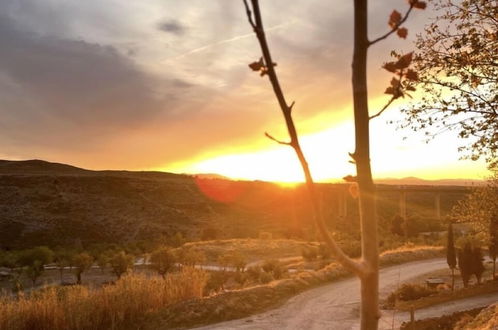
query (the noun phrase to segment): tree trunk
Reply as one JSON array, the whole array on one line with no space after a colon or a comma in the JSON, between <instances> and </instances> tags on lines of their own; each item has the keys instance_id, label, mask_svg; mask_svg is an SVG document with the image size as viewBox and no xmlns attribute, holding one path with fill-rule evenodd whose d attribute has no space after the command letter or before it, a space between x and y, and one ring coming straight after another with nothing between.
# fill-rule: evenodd
<instances>
[{"instance_id":1,"label":"tree trunk","mask_svg":"<svg viewBox=\"0 0 498 330\"><path fill-rule=\"evenodd\" d=\"M81 284L81 273L79 272L77 272L77 284Z\"/></svg>"},{"instance_id":2,"label":"tree trunk","mask_svg":"<svg viewBox=\"0 0 498 330\"><path fill-rule=\"evenodd\" d=\"M493 258L493 277L492 277L494 281L496 278L495 274L496 266L496 258Z\"/></svg>"},{"instance_id":3,"label":"tree trunk","mask_svg":"<svg viewBox=\"0 0 498 330\"><path fill-rule=\"evenodd\" d=\"M367 0L354 0L354 46L352 70L352 77L354 109L355 133L356 140L355 151L352 156L356 164L360 214L362 245L362 261L366 270L361 276L361 292L362 296L361 309L361 329L377 329L380 312L378 308L378 288L379 278L378 269L379 265L378 256L377 222L375 202L375 188L372 178L370 163L369 126L368 96L367 89L367 52L369 44L367 33L368 19Z\"/></svg>"}]
</instances>

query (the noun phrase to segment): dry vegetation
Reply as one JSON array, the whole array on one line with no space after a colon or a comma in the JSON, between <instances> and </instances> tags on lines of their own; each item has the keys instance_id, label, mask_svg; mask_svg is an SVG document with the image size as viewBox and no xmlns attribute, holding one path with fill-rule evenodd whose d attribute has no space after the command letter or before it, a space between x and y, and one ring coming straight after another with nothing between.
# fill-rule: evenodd
<instances>
[{"instance_id":1,"label":"dry vegetation","mask_svg":"<svg viewBox=\"0 0 498 330\"><path fill-rule=\"evenodd\" d=\"M107 285L97 290L92 290L82 286L51 288L31 294L14 298L6 296L0 299L0 329L7 330L56 330L125 329L130 328L148 316L169 305L188 299L201 297L206 280L206 274L202 271L189 268L184 268L180 273L168 275L165 279L134 274L125 276L112 285Z\"/></svg>"},{"instance_id":2,"label":"dry vegetation","mask_svg":"<svg viewBox=\"0 0 498 330\"><path fill-rule=\"evenodd\" d=\"M179 303L169 307L147 322L146 329L167 329L205 324L245 317L268 309L277 306L298 293L316 286L322 285L350 275L350 273L337 263L334 262L317 271L304 271L293 275L289 278L273 281L265 285L260 285L234 290L211 296ZM382 254L380 260L382 265L393 265L411 261L434 258L443 256L443 247L426 246L417 248L404 247L391 251L387 251Z\"/></svg>"},{"instance_id":3,"label":"dry vegetation","mask_svg":"<svg viewBox=\"0 0 498 330\"><path fill-rule=\"evenodd\" d=\"M247 262L251 262L269 259L276 259L290 257L300 256L303 248L319 245L316 243L310 243L302 241L283 239L229 239L225 240L218 240L206 241L187 243L182 246L182 249L192 249L201 251L205 254L207 262L217 262L219 256L223 255L232 251L240 252L246 258Z\"/></svg>"},{"instance_id":4,"label":"dry vegetation","mask_svg":"<svg viewBox=\"0 0 498 330\"><path fill-rule=\"evenodd\" d=\"M469 317L462 318L455 326L455 330L492 330L498 328L498 303L493 305L489 306L480 312L475 318Z\"/></svg>"}]
</instances>

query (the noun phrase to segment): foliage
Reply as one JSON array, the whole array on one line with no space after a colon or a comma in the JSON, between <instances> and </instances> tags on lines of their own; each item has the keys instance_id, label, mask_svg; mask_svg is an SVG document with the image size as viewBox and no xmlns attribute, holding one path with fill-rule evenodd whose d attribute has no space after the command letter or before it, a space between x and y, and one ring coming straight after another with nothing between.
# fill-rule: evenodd
<instances>
[{"instance_id":1,"label":"foliage","mask_svg":"<svg viewBox=\"0 0 498 330\"><path fill-rule=\"evenodd\" d=\"M132 255L127 254L123 251L121 251L117 253L109 260L113 273L120 279L123 274L124 274L133 266L134 258Z\"/></svg>"},{"instance_id":2,"label":"foliage","mask_svg":"<svg viewBox=\"0 0 498 330\"><path fill-rule=\"evenodd\" d=\"M205 262L206 258L206 257L203 251L196 249L188 247L187 248L183 248L178 251L177 257L178 261L183 265L190 266L194 266L199 265Z\"/></svg>"},{"instance_id":3,"label":"foliage","mask_svg":"<svg viewBox=\"0 0 498 330\"><path fill-rule=\"evenodd\" d=\"M221 266L225 268L228 267L232 267L238 272L244 271L245 267L247 263L245 257L238 251L231 251L219 256L218 261L218 262Z\"/></svg>"},{"instance_id":4,"label":"foliage","mask_svg":"<svg viewBox=\"0 0 498 330\"><path fill-rule=\"evenodd\" d=\"M307 261L313 261L317 259L318 255L318 249L314 247L306 247L302 249L302 257Z\"/></svg>"},{"instance_id":5,"label":"foliage","mask_svg":"<svg viewBox=\"0 0 498 330\"><path fill-rule=\"evenodd\" d=\"M112 257L109 251L105 251L107 252L102 252L97 255L96 260L97 265L98 265L103 273L106 267L109 263Z\"/></svg>"},{"instance_id":6,"label":"foliage","mask_svg":"<svg viewBox=\"0 0 498 330\"><path fill-rule=\"evenodd\" d=\"M471 224L479 239L484 242L490 242L491 238L491 231L495 236L497 228L492 224L492 220L498 216L498 170L494 170L493 174L486 182L486 186L475 188L467 197L456 204L452 210L451 216L455 221L465 223Z\"/></svg>"},{"instance_id":7,"label":"foliage","mask_svg":"<svg viewBox=\"0 0 498 330\"><path fill-rule=\"evenodd\" d=\"M142 328L138 325L146 317L156 313L165 307L184 300L201 297L206 281L206 274L202 271L190 268L184 268L180 273L169 275L164 279L159 277L151 277L133 274L124 276L113 285L106 285L100 289L92 290L83 286L78 286L58 288L50 288L33 295L25 296L21 295L18 300L7 297L0 297L0 330L83 330L106 329L133 329Z\"/></svg>"},{"instance_id":8,"label":"foliage","mask_svg":"<svg viewBox=\"0 0 498 330\"><path fill-rule=\"evenodd\" d=\"M219 291L224 289L224 284L228 281L229 277L228 273L224 272L223 272L213 271L215 272L210 272L207 280L205 290L205 294L216 293Z\"/></svg>"},{"instance_id":9,"label":"foliage","mask_svg":"<svg viewBox=\"0 0 498 330\"><path fill-rule=\"evenodd\" d=\"M489 235L490 233L488 252L489 250L489 255L493 262L493 278L495 278L496 262L496 260L498 252L498 214L495 214L491 219L489 229Z\"/></svg>"},{"instance_id":10,"label":"foliage","mask_svg":"<svg viewBox=\"0 0 498 330\"><path fill-rule=\"evenodd\" d=\"M269 274L272 275L272 279L279 279L283 277L287 271L285 267L281 264L279 260L275 259L271 259L264 261L261 267L264 272ZM261 280L261 275L260 278ZM264 283L266 282L261 282Z\"/></svg>"},{"instance_id":11,"label":"foliage","mask_svg":"<svg viewBox=\"0 0 498 330\"><path fill-rule=\"evenodd\" d=\"M410 301L415 300L432 295L432 294L436 293L436 290L421 284L404 283L397 289L390 294L387 299L387 303L389 307L394 307L397 300L404 301Z\"/></svg>"},{"instance_id":12,"label":"foliage","mask_svg":"<svg viewBox=\"0 0 498 330\"><path fill-rule=\"evenodd\" d=\"M482 274L485 269L483 263L483 259L481 249L478 244L479 243L475 241L473 245L471 240L467 238L466 240L463 240L463 248L459 249L458 254L458 264L460 271L461 276L465 287L467 287L470 279L472 275L475 275L478 283L480 283Z\"/></svg>"},{"instance_id":13,"label":"foliage","mask_svg":"<svg viewBox=\"0 0 498 330\"><path fill-rule=\"evenodd\" d=\"M163 277L172 269L175 264L176 259L172 253L169 248L162 248L155 251L151 254L150 259L151 267L159 273Z\"/></svg>"},{"instance_id":14,"label":"foliage","mask_svg":"<svg viewBox=\"0 0 498 330\"><path fill-rule=\"evenodd\" d=\"M404 236L405 234L403 227L404 219L398 214L397 214L392 218L391 225L391 232L393 235Z\"/></svg>"},{"instance_id":15,"label":"foliage","mask_svg":"<svg viewBox=\"0 0 498 330\"><path fill-rule=\"evenodd\" d=\"M72 264L75 266L74 272L77 278L77 284L81 284L81 274L90 269L93 264L94 258L88 254L89 253L83 252L73 256L72 260Z\"/></svg>"},{"instance_id":16,"label":"foliage","mask_svg":"<svg viewBox=\"0 0 498 330\"><path fill-rule=\"evenodd\" d=\"M417 42L418 54L414 60L418 78L412 85L423 90L423 98L418 102L414 102L405 112L407 120L402 126L411 128L416 131L423 130L430 136L452 129L457 130L460 138L468 140L470 144L465 144L459 148L467 151L466 156L474 160L483 157L491 164L497 164L498 148L498 122L497 118L498 104L498 19L498 6L496 0L432 0L438 14L430 25L425 28L425 33L419 36Z\"/></svg>"},{"instance_id":17,"label":"foliage","mask_svg":"<svg viewBox=\"0 0 498 330\"><path fill-rule=\"evenodd\" d=\"M322 259L327 260L331 258L332 256L332 252L330 248L325 244L320 244L319 249L318 247L318 252Z\"/></svg>"},{"instance_id":18,"label":"foliage","mask_svg":"<svg viewBox=\"0 0 498 330\"><path fill-rule=\"evenodd\" d=\"M44 246L40 246L35 248L27 250L22 251L19 256L19 264L25 268L25 273L31 280L34 287L37 279L40 277L44 270L44 265L52 262L54 254L52 250Z\"/></svg>"},{"instance_id":19,"label":"foliage","mask_svg":"<svg viewBox=\"0 0 498 330\"><path fill-rule=\"evenodd\" d=\"M472 274L472 249L470 244L466 243L463 249L459 250L458 253L458 264L460 271L461 276L465 287L469 286L468 285L469 280Z\"/></svg>"},{"instance_id":20,"label":"foliage","mask_svg":"<svg viewBox=\"0 0 498 330\"><path fill-rule=\"evenodd\" d=\"M453 227L451 221L448 226L447 242L447 246L446 253L447 263L450 269L455 269L457 264L455 246L454 242Z\"/></svg>"}]
</instances>

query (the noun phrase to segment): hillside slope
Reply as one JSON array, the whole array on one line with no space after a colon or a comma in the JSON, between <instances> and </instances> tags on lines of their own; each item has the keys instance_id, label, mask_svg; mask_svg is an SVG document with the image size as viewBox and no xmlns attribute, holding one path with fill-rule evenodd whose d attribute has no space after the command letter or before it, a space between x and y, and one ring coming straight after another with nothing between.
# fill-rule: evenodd
<instances>
[{"instance_id":1,"label":"hillside slope","mask_svg":"<svg viewBox=\"0 0 498 330\"><path fill-rule=\"evenodd\" d=\"M120 243L142 240L155 240L181 233L189 238L200 238L204 229L215 229L218 238L257 237L260 231L269 231L279 236L313 238L313 221L310 216L308 199L304 186L291 188L265 182L232 181L210 176L192 176L158 172L106 171L91 171L67 165L36 160L24 161L0 161L0 248L18 248L39 245L70 245L80 241L84 244L101 242ZM329 225L357 237L357 201L350 192L348 184L318 184L323 206ZM417 187L422 191L409 193L407 209L410 215L430 220L434 213L434 193L430 189L438 187ZM390 230L390 221L399 208L399 192L388 186L379 186L379 210L382 230ZM440 202L444 215L462 194L462 190L446 188Z\"/></svg>"}]
</instances>

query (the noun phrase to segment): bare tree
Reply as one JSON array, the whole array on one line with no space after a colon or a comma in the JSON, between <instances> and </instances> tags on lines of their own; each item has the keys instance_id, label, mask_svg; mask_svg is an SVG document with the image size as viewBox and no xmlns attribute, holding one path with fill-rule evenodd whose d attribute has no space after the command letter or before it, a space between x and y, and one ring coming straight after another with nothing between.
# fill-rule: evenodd
<instances>
[{"instance_id":1,"label":"bare tree","mask_svg":"<svg viewBox=\"0 0 498 330\"><path fill-rule=\"evenodd\" d=\"M408 17L413 8L425 9L425 3L417 0L409 0L409 8L403 17L398 11L393 11L388 21L390 28L388 32L372 41L368 41L367 16L367 0L354 0L354 46L352 79L356 144L354 153L350 155L357 167L357 176L352 179L358 184L362 247L362 256L360 260L356 261L346 255L340 248L327 230L314 183L306 158L300 146L297 130L292 117L292 111L295 103L288 104L280 85L265 34L260 8L258 0L251 0L249 5L248 0L243 0L249 23L252 27L258 39L262 53L261 59L248 65L252 70L260 72L261 76L268 76L286 123L290 141L282 141L265 132L265 136L280 144L289 146L293 148L300 163L304 174L306 186L310 197L312 214L321 235L339 262L346 268L358 276L361 282L361 329L377 329L378 320L380 316L378 305L378 286L379 274L377 224L375 201L375 188L372 178L370 163L369 125L370 120L382 114L392 102L406 93L406 86L402 79L415 79L416 73L408 69L412 58L412 54L397 55L397 61L386 63L384 68L398 76L391 80L391 86L386 89L386 94L392 95L388 103L377 113L370 116L368 108L367 83L367 55L369 47L385 39L395 32L402 38L406 38L407 30L400 27Z\"/></svg>"}]
</instances>

